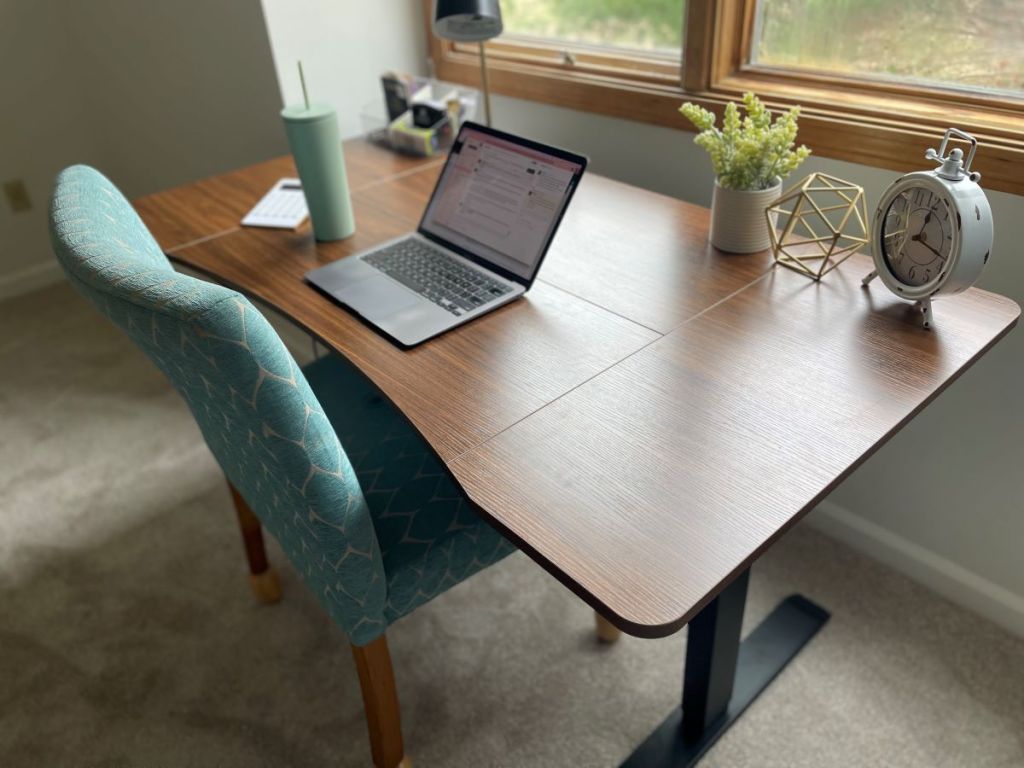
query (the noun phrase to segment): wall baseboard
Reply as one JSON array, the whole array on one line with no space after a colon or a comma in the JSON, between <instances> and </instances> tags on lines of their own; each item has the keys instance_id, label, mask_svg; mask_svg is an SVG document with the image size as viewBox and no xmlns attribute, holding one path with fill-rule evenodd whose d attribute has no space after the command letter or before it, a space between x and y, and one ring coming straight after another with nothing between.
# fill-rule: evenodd
<instances>
[{"instance_id":1,"label":"wall baseboard","mask_svg":"<svg viewBox=\"0 0 1024 768\"><path fill-rule=\"evenodd\" d=\"M0 277L0 301L18 296L60 281L64 278L59 263L54 259L50 259L44 262Z\"/></svg>"},{"instance_id":2,"label":"wall baseboard","mask_svg":"<svg viewBox=\"0 0 1024 768\"><path fill-rule=\"evenodd\" d=\"M853 513L826 499L806 518L809 525L911 578L953 602L986 618L1017 636L1024 637L1024 598L929 550Z\"/></svg>"}]
</instances>

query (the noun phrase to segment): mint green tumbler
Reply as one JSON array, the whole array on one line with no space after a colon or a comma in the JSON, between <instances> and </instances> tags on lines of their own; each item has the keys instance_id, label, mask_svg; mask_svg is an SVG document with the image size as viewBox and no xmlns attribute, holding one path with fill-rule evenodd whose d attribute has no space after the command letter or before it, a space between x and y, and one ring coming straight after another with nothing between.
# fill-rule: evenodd
<instances>
[{"instance_id":1,"label":"mint green tumbler","mask_svg":"<svg viewBox=\"0 0 1024 768\"><path fill-rule=\"evenodd\" d=\"M318 104L285 107L281 112L290 148L297 167L311 219L314 236L317 241L329 241L347 238L355 232L355 226L335 111L330 106Z\"/></svg>"}]
</instances>

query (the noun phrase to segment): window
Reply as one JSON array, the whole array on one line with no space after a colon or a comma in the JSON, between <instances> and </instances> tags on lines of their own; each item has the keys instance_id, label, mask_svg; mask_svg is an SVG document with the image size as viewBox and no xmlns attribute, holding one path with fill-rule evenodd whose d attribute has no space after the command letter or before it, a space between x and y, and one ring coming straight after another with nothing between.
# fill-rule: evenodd
<instances>
[{"instance_id":1,"label":"window","mask_svg":"<svg viewBox=\"0 0 1024 768\"><path fill-rule=\"evenodd\" d=\"M822 71L932 86L1020 94L1024 89L1024 17L1018 4L1001 0L911 0L895 3L884 0L759 0L751 60L754 65Z\"/></svg>"},{"instance_id":2,"label":"window","mask_svg":"<svg viewBox=\"0 0 1024 768\"><path fill-rule=\"evenodd\" d=\"M683 44L683 14L684 0L506 0L501 4L506 34L527 40L542 41L559 45L585 45L662 54L679 60Z\"/></svg>"},{"instance_id":3,"label":"window","mask_svg":"<svg viewBox=\"0 0 1024 768\"><path fill-rule=\"evenodd\" d=\"M903 171L924 168L923 152L952 124L976 135L981 143L976 163L986 187L1024 194L1024 45L1024 17L1011 0L641 0L501 0L506 32L487 44L490 87L497 93L686 130L690 127L676 110L685 99L714 110L752 89L773 109L802 105L801 139L819 155ZM431 55L439 78L479 85L477 46L448 43L430 35ZM422 0L429 20L432 0Z\"/></svg>"}]
</instances>

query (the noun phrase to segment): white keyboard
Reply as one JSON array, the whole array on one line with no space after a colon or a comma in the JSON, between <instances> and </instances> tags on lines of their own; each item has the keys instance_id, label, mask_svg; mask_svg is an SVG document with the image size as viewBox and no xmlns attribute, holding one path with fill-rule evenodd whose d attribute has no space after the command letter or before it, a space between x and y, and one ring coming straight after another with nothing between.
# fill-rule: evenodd
<instances>
[{"instance_id":1,"label":"white keyboard","mask_svg":"<svg viewBox=\"0 0 1024 768\"><path fill-rule=\"evenodd\" d=\"M247 226L295 229L306 219L309 213L299 178L282 178L273 187L242 220L242 225Z\"/></svg>"}]
</instances>

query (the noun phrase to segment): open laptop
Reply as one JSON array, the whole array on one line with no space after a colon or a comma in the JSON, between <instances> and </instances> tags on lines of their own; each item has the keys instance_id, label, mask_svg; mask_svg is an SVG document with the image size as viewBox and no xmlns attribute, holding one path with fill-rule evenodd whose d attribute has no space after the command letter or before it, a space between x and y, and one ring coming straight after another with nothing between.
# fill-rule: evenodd
<instances>
[{"instance_id":1,"label":"open laptop","mask_svg":"<svg viewBox=\"0 0 1024 768\"><path fill-rule=\"evenodd\" d=\"M307 281L368 321L404 347L411 347L518 298L530 288L586 166L587 158L467 121L459 131L417 231L309 272Z\"/></svg>"}]
</instances>

